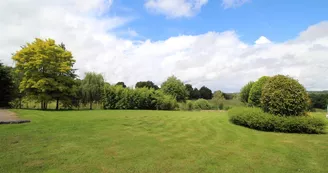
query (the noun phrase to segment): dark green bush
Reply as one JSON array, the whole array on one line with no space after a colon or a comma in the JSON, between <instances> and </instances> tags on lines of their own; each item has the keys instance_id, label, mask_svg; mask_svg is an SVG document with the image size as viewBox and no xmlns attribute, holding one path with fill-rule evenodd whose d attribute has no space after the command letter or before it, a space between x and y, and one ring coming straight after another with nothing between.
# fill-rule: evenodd
<instances>
[{"instance_id":1,"label":"dark green bush","mask_svg":"<svg viewBox=\"0 0 328 173\"><path fill-rule=\"evenodd\" d=\"M260 107L261 105L261 99L262 89L267 81L270 77L266 76L264 76L262 77L252 85L252 87L249 93L248 102L249 106L253 106Z\"/></svg>"},{"instance_id":2,"label":"dark green bush","mask_svg":"<svg viewBox=\"0 0 328 173\"><path fill-rule=\"evenodd\" d=\"M258 130L265 131L283 132L290 133L300 133L317 134L325 132L326 122L322 119L307 116L291 117L278 116L263 112L260 108L249 108L243 107L245 108L233 108L228 111L230 121L235 124L239 125Z\"/></svg>"},{"instance_id":3,"label":"dark green bush","mask_svg":"<svg viewBox=\"0 0 328 173\"><path fill-rule=\"evenodd\" d=\"M272 77L267 81L262 90L261 102L263 110L266 112L277 115L291 116L295 116L304 115L309 106L309 98L307 93L304 87L296 80L290 77L281 75L277 75Z\"/></svg>"}]
</instances>

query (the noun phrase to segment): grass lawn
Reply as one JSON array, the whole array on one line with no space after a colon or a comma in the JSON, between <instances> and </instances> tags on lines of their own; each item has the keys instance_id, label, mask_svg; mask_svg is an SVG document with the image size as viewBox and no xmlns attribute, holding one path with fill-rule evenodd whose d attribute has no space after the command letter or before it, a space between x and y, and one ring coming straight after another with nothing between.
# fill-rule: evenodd
<instances>
[{"instance_id":1,"label":"grass lawn","mask_svg":"<svg viewBox=\"0 0 328 173\"><path fill-rule=\"evenodd\" d=\"M190 112L140 111L105 111L101 110L89 111L63 111L59 112L49 111L15 110L21 118L31 119L31 123L15 125L0 125L0 172L6 173L13 172L135 172L149 172L153 173L164 172L176 172L180 173L203 172L226 173L240 172L245 173L252 172L267 173L271 172L288 173L294 172L313 173L319 172L328 173L328 135L285 134L279 133L261 132L230 124L226 113L210 112ZM324 118L325 113L315 113L315 115Z\"/></svg>"}]
</instances>

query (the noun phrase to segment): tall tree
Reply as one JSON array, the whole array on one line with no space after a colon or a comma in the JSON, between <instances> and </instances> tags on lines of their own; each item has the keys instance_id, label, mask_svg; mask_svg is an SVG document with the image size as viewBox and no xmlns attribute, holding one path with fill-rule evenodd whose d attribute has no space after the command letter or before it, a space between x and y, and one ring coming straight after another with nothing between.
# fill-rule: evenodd
<instances>
[{"instance_id":1,"label":"tall tree","mask_svg":"<svg viewBox=\"0 0 328 173\"><path fill-rule=\"evenodd\" d=\"M23 45L21 50L17 51L12 57L16 64L16 72L22 74L23 74L22 79L20 83L20 91L25 93L29 96L33 97L41 102L41 109L46 109L48 101L55 99L58 103L63 94L65 94L70 91L72 81L74 80L74 71L73 66L75 62L71 52L66 50L63 44L57 45L53 39L47 39L43 40L38 38L36 38L34 42Z\"/></svg>"},{"instance_id":2,"label":"tall tree","mask_svg":"<svg viewBox=\"0 0 328 173\"><path fill-rule=\"evenodd\" d=\"M193 88L191 84L185 84L185 87L187 91L188 95L188 99L192 99L191 95L192 97Z\"/></svg>"},{"instance_id":3,"label":"tall tree","mask_svg":"<svg viewBox=\"0 0 328 173\"><path fill-rule=\"evenodd\" d=\"M174 76L170 76L161 86L161 88L164 92L165 93L174 96L177 100L178 101L185 101L187 98L188 94L185 86L182 81L178 79Z\"/></svg>"},{"instance_id":4,"label":"tall tree","mask_svg":"<svg viewBox=\"0 0 328 173\"><path fill-rule=\"evenodd\" d=\"M117 81L116 86L123 86L121 87L126 88L127 87L124 82L118 82Z\"/></svg>"},{"instance_id":5,"label":"tall tree","mask_svg":"<svg viewBox=\"0 0 328 173\"><path fill-rule=\"evenodd\" d=\"M9 67L5 66L0 62L0 107L9 107L9 102L13 99L14 93L14 84L13 79L11 73L11 71Z\"/></svg>"},{"instance_id":6,"label":"tall tree","mask_svg":"<svg viewBox=\"0 0 328 173\"><path fill-rule=\"evenodd\" d=\"M212 101L217 105L220 105L218 104L222 103L223 99L224 101L225 99L224 95L222 91L218 90L219 91L215 91L213 95Z\"/></svg>"},{"instance_id":7,"label":"tall tree","mask_svg":"<svg viewBox=\"0 0 328 173\"><path fill-rule=\"evenodd\" d=\"M97 102L101 101L105 82L103 77L101 74L97 74L93 72L89 72L85 74L85 78L82 80L82 84L81 84L83 99L85 103L89 103L90 105L90 110L92 110L92 106L93 102Z\"/></svg>"},{"instance_id":8,"label":"tall tree","mask_svg":"<svg viewBox=\"0 0 328 173\"><path fill-rule=\"evenodd\" d=\"M197 99L201 98L201 96L199 90L196 88L194 88L190 96L192 100L193 99Z\"/></svg>"},{"instance_id":9,"label":"tall tree","mask_svg":"<svg viewBox=\"0 0 328 173\"><path fill-rule=\"evenodd\" d=\"M211 90L205 86L202 86L199 91L200 93L200 97L204 99L212 99L213 95Z\"/></svg>"},{"instance_id":10,"label":"tall tree","mask_svg":"<svg viewBox=\"0 0 328 173\"><path fill-rule=\"evenodd\" d=\"M144 88L145 87L149 89L152 88L156 90L160 88L159 87L151 81L140 81L136 83L135 88Z\"/></svg>"}]
</instances>

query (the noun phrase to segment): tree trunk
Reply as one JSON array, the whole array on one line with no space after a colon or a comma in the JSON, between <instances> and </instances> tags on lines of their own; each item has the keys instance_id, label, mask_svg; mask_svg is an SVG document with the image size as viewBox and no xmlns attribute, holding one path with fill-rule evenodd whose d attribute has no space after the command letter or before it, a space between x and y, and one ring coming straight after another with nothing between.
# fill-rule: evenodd
<instances>
[{"instance_id":1,"label":"tree trunk","mask_svg":"<svg viewBox=\"0 0 328 173\"><path fill-rule=\"evenodd\" d=\"M43 111L44 107L44 103L45 102L41 101L41 108Z\"/></svg>"},{"instance_id":2,"label":"tree trunk","mask_svg":"<svg viewBox=\"0 0 328 173\"><path fill-rule=\"evenodd\" d=\"M19 109L23 108L22 107L22 98L19 98Z\"/></svg>"},{"instance_id":3,"label":"tree trunk","mask_svg":"<svg viewBox=\"0 0 328 173\"><path fill-rule=\"evenodd\" d=\"M90 102L90 110L92 110L92 102Z\"/></svg>"},{"instance_id":4,"label":"tree trunk","mask_svg":"<svg viewBox=\"0 0 328 173\"><path fill-rule=\"evenodd\" d=\"M56 103L56 110L60 109L59 108L59 98L57 98Z\"/></svg>"}]
</instances>

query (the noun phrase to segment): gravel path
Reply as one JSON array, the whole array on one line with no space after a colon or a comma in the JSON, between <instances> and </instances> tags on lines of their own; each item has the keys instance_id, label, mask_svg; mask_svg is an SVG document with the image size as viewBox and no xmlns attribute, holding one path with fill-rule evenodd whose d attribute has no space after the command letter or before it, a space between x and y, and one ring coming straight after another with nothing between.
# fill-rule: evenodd
<instances>
[{"instance_id":1,"label":"gravel path","mask_svg":"<svg viewBox=\"0 0 328 173\"><path fill-rule=\"evenodd\" d=\"M19 120L19 118L15 115L16 114L7 110L0 109L0 121L6 121Z\"/></svg>"},{"instance_id":2,"label":"gravel path","mask_svg":"<svg viewBox=\"0 0 328 173\"><path fill-rule=\"evenodd\" d=\"M15 113L8 111L9 110L0 109L0 124L16 124L30 122L29 120L21 120L17 117Z\"/></svg>"}]
</instances>

